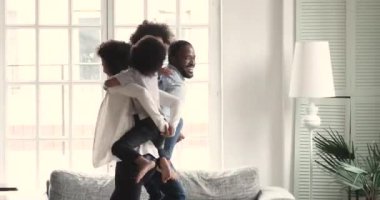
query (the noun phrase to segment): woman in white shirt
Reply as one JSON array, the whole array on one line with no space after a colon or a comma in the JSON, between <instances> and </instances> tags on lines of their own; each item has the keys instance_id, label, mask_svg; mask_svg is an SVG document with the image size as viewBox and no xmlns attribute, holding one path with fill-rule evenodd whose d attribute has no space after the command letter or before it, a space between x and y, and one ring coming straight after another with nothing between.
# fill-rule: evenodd
<instances>
[{"instance_id":1,"label":"woman in white shirt","mask_svg":"<svg viewBox=\"0 0 380 200\"><path fill-rule=\"evenodd\" d=\"M99 166L103 164L108 163L112 156L109 149L115 140L119 139L121 135L133 125L131 106L131 97L136 98L146 112L145 113L151 117L155 125L160 128L160 132L165 131L163 127L165 127L166 123L158 111L158 107L153 106L155 101L151 96L147 90L133 83L141 77L136 76L136 70L132 70L128 73L124 72L126 79L122 81L124 83L123 87L117 87L109 88L100 110L99 113L95 138L94 145L94 166ZM147 179L139 183L135 182L134 178L138 172L135 166L129 162L117 162L115 174L115 191L110 199L139 199L142 183L148 183L150 175L156 171L150 171L148 175L143 179ZM185 195L183 189L177 180L171 180L161 185L161 190L168 199L185 199ZM163 92L160 92L160 102L164 105L169 106L175 110L179 107L178 100ZM153 145L148 142L141 146L146 148L139 148L141 154L148 154L150 158L157 157L157 152ZM111 75L107 68L107 62L103 62L104 72L111 76L115 74L115 70ZM123 56L113 52L110 56ZM157 84L157 79L154 79L156 86Z\"/></svg>"}]
</instances>

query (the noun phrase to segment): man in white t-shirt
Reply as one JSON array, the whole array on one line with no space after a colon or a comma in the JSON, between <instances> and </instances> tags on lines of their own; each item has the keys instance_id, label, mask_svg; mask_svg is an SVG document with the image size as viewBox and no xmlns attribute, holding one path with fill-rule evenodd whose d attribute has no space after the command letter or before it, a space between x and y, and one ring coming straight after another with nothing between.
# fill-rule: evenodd
<instances>
[{"instance_id":1,"label":"man in white t-shirt","mask_svg":"<svg viewBox=\"0 0 380 200\"><path fill-rule=\"evenodd\" d=\"M193 46L188 41L182 40L178 40L170 44L168 52L169 64L165 69L165 73L161 73L159 80L159 88L164 91L179 98L179 99L184 102L186 90L185 79L191 79L193 76L193 72L195 65L195 59L196 55ZM183 119L181 118L175 130L175 135L165 140L165 145L164 149L168 152L170 160L175 144L179 141L185 138L181 131L183 124ZM165 117L166 118L170 118L170 107L162 107L162 111Z\"/></svg>"}]
</instances>

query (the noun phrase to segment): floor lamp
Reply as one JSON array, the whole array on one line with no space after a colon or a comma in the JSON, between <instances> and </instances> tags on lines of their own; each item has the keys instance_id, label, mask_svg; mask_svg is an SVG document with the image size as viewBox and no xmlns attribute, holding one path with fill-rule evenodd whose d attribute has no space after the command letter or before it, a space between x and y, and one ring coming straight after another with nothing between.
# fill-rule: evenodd
<instances>
[{"instance_id":1,"label":"floor lamp","mask_svg":"<svg viewBox=\"0 0 380 200\"><path fill-rule=\"evenodd\" d=\"M319 127L321 123L320 117L318 115L318 108L315 104L314 100L318 98L331 97L335 96L335 92L333 78L329 44L327 41L300 41L295 43L295 48L293 60L291 68L291 76L289 96L297 98L307 98L309 101L309 106L307 109L307 113L302 120L303 124L308 130L310 134L310 197L312 200L313 160L313 130Z\"/></svg>"}]
</instances>

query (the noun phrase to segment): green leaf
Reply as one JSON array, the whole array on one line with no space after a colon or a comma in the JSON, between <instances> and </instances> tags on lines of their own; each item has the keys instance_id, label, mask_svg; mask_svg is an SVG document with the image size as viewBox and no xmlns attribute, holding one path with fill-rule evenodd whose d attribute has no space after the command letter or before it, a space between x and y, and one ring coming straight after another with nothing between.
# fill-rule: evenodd
<instances>
[{"instance_id":1,"label":"green leaf","mask_svg":"<svg viewBox=\"0 0 380 200\"><path fill-rule=\"evenodd\" d=\"M343 136L338 133L338 131L330 129L324 129L325 133L317 132L316 136L313 140L318 151L317 155L319 156L320 160L314 161L328 173L335 177L336 181L354 190L357 190L359 193L367 195L367 196L380 191L380 151L379 144L375 143L367 144L368 155L364 157L360 156L356 156L353 140L350 144L345 141Z\"/></svg>"},{"instance_id":2,"label":"green leaf","mask_svg":"<svg viewBox=\"0 0 380 200\"><path fill-rule=\"evenodd\" d=\"M344 170L357 174L367 174L367 171L364 170L355 166L345 163L341 163L342 166Z\"/></svg>"},{"instance_id":3,"label":"green leaf","mask_svg":"<svg viewBox=\"0 0 380 200\"><path fill-rule=\"evenodd\" d=\"M321 133L317 131L317 136L313 138L313 140L319 152L321 152L335 156L337 160L344 161L349 161L355 159L355 155L352 150L353 150L353 144L351 148L350 149L350 145L348 145L344 139L344 137L336 132L330 129L323 129L327 132L327 136L322 135Z\"/></svg>"}]
</instances>

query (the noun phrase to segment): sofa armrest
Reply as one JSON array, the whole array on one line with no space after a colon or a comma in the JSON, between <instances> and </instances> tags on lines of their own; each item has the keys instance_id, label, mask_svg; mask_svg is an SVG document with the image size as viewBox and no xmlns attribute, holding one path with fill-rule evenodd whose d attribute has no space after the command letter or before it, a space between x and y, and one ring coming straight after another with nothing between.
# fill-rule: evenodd
<instances>
[{"instance_id":1,"label":"sofa armrest","mask_svg":"<svg viewBox=\"0 0 380 200\"><path fill-rule=\"evenodd\" d=\"M261 190L261 194L258 199L259 200L295 200L295 198L290 192L285 189L280 187L275 187L272 186L268 187L263 187Z\"/></svg>"}]
</instances>

